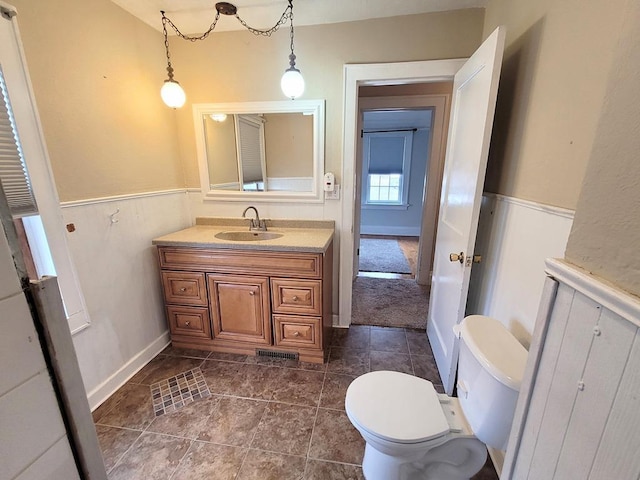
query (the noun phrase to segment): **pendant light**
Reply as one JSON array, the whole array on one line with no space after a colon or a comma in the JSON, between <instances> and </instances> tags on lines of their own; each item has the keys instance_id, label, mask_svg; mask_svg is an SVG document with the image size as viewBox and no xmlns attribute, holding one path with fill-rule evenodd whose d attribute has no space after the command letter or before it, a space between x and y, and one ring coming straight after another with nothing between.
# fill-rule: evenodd
<instances>
[{"instance_id":1,"label":"pendant light","mask_svg":"<svg viewBox=\"0 0 640 480\"><path fill-rule=\"evenodd\" d=\"M289 0L289 7L291 10L290 17L290 48L291 52L289 56L289 63L290 67L286 70L281 79L281 88L284 94L291 99L295 99L303 94L305 87L305 83L300 70L295 67L296 56L294 53L294 38L293 15L293 7L292 0Z\"/></svg>"},{"instance_id":2,"label":"pendant light","mask_svg":"<svg viewBox=\"0 0 640 480\"><path fill-rule=\"evenodd\" d=\"M161 89L161 97L165 104L170 107L175 109L183 106L186 100L186 94L178 82L173 79L173 69L170 58L168 36L166 26L168 20L165 16L165 12L162 10L162 21L167 63L168 78L164 83Z\"/></svg>"},{"instance_id":3,"label":"pendant light","mask_svg":"<svg viewBox=\"0 0 640 480\"><path fill-rule=\"evenodd\" d=\"M183 106L186 100L186 95L179 83L175 80L173 75L174 71L171 63L167 30L167 24L173 29L178 37L193 42L206 39L216 26L221 14L236 17L245 28L255 35L269 37L289 20L290 24L290 44L289 67L281 78L281 89L286 96L292 99L299 97L304 92L305 82L300 72L295 66L293 12L293 0L288 0L288 5L278 21L273 27L265 30L257 29L250 26L238 16L236 6L227 2L219 2L215 4L216 15L208 30L199 36L191 36L183 34L169 18L161 11L167 66L168 77L161 89L161 96L165 104L172 108L179 108Z\"/></svg>"}]
</instances>

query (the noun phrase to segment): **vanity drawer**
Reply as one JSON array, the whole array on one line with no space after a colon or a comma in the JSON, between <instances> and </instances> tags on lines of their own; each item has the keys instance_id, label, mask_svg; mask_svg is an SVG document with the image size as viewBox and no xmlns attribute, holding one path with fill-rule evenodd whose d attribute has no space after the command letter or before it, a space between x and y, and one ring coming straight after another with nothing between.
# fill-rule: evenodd
<instances>
[{"instance_id":1,"label":"vanity drawer","mask_svg":"<svg viewBox=\"0 0 640 480\"><path fill-rule=\"evenodd\" d=\"M273 319L275 334L275 343L277 346L290 347L313 348L321 348L321 341L320 337L321 325L321 318L273 315Z\"/></svg>"},{"instance_id":2,"label":"vanity drawer","mask_svg":"<svg viewBox=\"0 0 640 480\"><path fill-rule=\"evenodd\" d=\"M292 277L315 278L322 278L322 254L298 252L257 251L230 249L208 249L177 247L159 247L158 251L161 269L192 270L205 272L274 275Z\"/></svg>"},{"instance_id":3,"label":"vanity drawer","mask_svg":"<svg viewBox=\"0 0 640 480\"><path fill-rule=\"evenodd\" d=\"M162 271L162 277L163 289L166 302L180 304L204 306L208 305L206 290L205 274L201 273L181 272L172 272Z\"/></svg>"},{"instance_id":4,"label":"vanity drawer","mask_svg":"<svg viewBox=\"0 0 640 480\"><path fill-rule=\"evenodd\" d=\"M322 315L322 303L321 298L322 286L322 282L318 280L306 280L275 278L271 278L272 307L273 313L285 313L315 315Z\"/></svg>"},{"instance_id":5,"label":"vanity drawer","mask_svg":"<svg viewBox=\"0 0 640 480\"><path fill-rule=\"evenodd\" d=\"M209 312L207 308L182 306L175 306L169 305L167 308L167 313L170 329L172 336L184 336L211 339L211 329L209 317Z\"/></svg>"}]
</instances>

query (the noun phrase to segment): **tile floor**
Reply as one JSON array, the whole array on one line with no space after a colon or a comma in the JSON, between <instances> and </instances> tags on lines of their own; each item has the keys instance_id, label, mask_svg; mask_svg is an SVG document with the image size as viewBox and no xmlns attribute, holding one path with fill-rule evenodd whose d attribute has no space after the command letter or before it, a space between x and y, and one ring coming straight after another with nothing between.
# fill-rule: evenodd
<instances>
[{"instance_id":1,"label":"tile floor","mask_svg":"<svg viewBox=\"0 0 640 480\"><path fill-rule=\"evenodd\" d=\"M396 370L429 379L441 389L439 378L425 333L415 330L362 326L353 326L349 329L336 329L327 364L319 365L235 355L167 348L138 373L94 412L94 418L109 480L144 480L161 479L180 480L257 479L266 480L313 479L324 480L363 479L361 464L365 443L350 423L344 411L344 395L349 384L357 375L374 370ZM155 416L150 391L151 385L197 367L201 369L212 395L195 401L174 412ZM493 480L498 478L488 459L487 466L473 478L477 480Z\"/></svg>"}]
</instances>

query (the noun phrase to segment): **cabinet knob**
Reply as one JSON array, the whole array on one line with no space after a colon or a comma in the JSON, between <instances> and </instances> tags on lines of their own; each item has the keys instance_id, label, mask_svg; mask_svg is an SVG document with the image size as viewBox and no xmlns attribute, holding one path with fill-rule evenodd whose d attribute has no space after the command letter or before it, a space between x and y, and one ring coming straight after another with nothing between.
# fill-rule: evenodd
<instances>
[{"instance_id":1,"label":"cabinet knob","mask_svg":"<svg viewBox=\"0 0 640 480\"><path fill-rule=\"evenodd\" d=\"M294 302L298 301L298 297L294 295L292 298L292 299Z\"/></svg>"},{"instance_id":2,"label":"cabinet knob","mask_svg":"<svg viewBox=\"0 0 640 480\"><path fill-rule=\"evenodd\" d=\"M186 292L187 290L187 288L186 287L182 287L181 289L180 287L180 292Z\"/></svg>"},{"instance_id":3,"label":"cabinet knob","mask_svg":"<svg viewBox=\"0 0 640 480\"><path fill-rule=\"evenodd\" d=\"M295 337L297 337L301 334L297 331L294 331L292 335Z\"/></svg>"},{"instance_id":4,"label":"cabinet knob","mask_svg":"<svg viewBox=\"0 0 640 480\"><path fill-rule=\"evenodd\" d=\"M256 295L255 294L255 291L249 291L249 295L252 296Z\"/></svg>"},{"instance_id":5,"label":"cabinet knob","mask_svg":"<svg viewBox=\"0 0 640 480\"><path fill-rule=\"evenodd\" d=\"M185 324L186 327L190 326L190 321L186 321Z\"/></svg>"}]
</instances>

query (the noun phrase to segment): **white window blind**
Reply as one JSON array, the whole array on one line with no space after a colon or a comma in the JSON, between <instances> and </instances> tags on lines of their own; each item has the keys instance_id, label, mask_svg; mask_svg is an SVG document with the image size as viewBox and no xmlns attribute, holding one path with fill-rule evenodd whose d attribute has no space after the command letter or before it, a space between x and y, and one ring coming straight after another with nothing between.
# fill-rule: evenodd
<instances>
[{"instance_id":1,"label":"white window blind","mask_svg":"<svg viewBox=\"0 0 640 480\"><path fill-rule=\"evenodd\" d=\"M410 168L412 153L413 130L403 130L383 132L364 132L363 173L363 193L362 200L365 207L400 207L407 208L408 204Z\"/></svg>"},{"instance_id":2,"label":"white window blind","mask_svg":"<svg viewBox=\"0 0 640 480\"><path fill-rule=\"evenodd\" d=\"M375 135L369 135L370 144L369 173L374 174L388 175L393 174L402 174L403 170L405 151L405 138L401 136Z\"/></svg>"},{"instance_id":3,"label":"white window blind","mask_svg":"<svg viewBox=\"0 0 640 480\"><path fill-rule=\"evenodd\" d=\"M263 178L264 148L263 144L264 126L261 119L257 120L240 115L237 124L238 128L239 146L238 152L240 156L240 160L242 171L243 183L264 182Z\"/></svg>"},{"instance_id":4,"label":"white window blind","mask_svg":"<svg viewBox=\"0 0 640 480\"><path fill-rule=\"evenodd\" d=\"M3 75L0 68L0 178L4 192L8 202L11 213L14 217L19 217L37 214L37 208L31 185L27 171L15 124Z\"/></svg>"}]
</instances>

